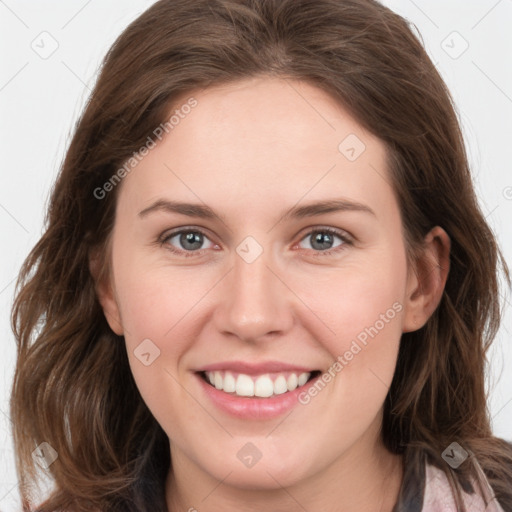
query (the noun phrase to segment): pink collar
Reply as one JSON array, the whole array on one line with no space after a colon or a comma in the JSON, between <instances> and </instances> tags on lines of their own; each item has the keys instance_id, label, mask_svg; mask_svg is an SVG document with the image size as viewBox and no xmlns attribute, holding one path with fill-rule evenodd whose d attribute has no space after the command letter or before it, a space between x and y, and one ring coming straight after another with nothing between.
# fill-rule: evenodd
<instances>
[{"instance_id":1,"label":"pink collar","mask_svg":"<svg viewBox=\"0 0 512 512\"><path fill-rule=\"evenodd\" d=\"M426 470L425 491L422 512L457 512L457 508L449 482L444 471L426 463ZM476 459L474 459L475 467L484 485L482 489L476 482L472 481L473 487L478 491L473 494L468 494L462 491L461 492L467 512L504 512L502 508L496 499L489 483Z\"/></svg>"}]
</instances>

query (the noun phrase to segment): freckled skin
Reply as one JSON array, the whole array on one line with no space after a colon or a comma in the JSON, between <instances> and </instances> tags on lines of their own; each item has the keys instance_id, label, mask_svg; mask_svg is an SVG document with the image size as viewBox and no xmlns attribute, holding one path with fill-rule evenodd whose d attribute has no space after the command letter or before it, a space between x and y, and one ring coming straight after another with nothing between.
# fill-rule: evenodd
<instances>
[{"instance_id":1,"label":"freckled skin","mask_svg":"<svg viewBox=\"0 0 512 512\"><path fill-rule=\"evenodd\" d=\"M170 438L174 472L166 479L169 510L187 510L193 506L202 511L261 510L286 511L305 510L348 511L391 511L401 482L401 461L383 448L379 435L383 403L394 372L401 334L421 327L438 303L446 277L441 269L432 273L420 291L415 273L408 268L399 211L385 164L385 145L365 130L330 97L309 84L267 78L258 78L193 93L198 104L137 166L121 183L112 243L113 291L106 287L100 297L111 329L124 335L132 372L145 402ZM275 360L327 370L339 356L343 357L359 334L380 320L384 325L307 405L297 405L288 416L266 421L246 421L223 413L205 396L193 370L207 364L228 360L258 361ZM298 204L334 198L356 201L370 207L374 213L355 211L327 213L311 218L280 220L286 210ZM140 218L139 213L159 198L205 204L225 219L201 219L160 211ZM201 250L188 258L178 235L159 245L159 236L181 226L203 230ZM324 255L309 234L313 228L331 227L351 236L348 243L335 236L326 248L342 249ZM447 264L448 238L439 227L427 239L430 255ZM160 356L146 367L133 353L144 339L150 339L160 350ZM364 151L352 162L337 147L352 133L366 145ZM246 469L236 454L249 441L263 454L256 466ZM250 235L264 251L249 264L235 250ZM380 317L398 303L401 309L385 323Z\"/></svg>"}]
</instances>

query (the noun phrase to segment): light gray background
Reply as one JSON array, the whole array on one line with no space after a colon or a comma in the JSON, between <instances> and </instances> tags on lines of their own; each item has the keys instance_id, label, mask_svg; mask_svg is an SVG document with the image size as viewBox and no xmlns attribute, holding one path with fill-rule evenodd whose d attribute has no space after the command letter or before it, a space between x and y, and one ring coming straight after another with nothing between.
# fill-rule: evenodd
<instances>
[{"instance_id":1,"label":"light gray background","mask_svg":"<svg viewBox=\"0 0 512 512\"><path fill-rule=\"evenodd\" d=\"M90 0L44 1L0 0L0 226L1 232L0 299L1 356L0 361L0 512L18 510L8 407L8 399L15 361L15 345L9 322L15 277L23 260L40 236L46 200L64 154L72 128L92 87L100 61L119 33L153 2L141 0L108 1ZM413 22L421 34L429 54L438 67L453 94L464 130L478 195L489 222L497 234L508 262L512 267L512 230L509 225L512 214L512 68L510 64L512 52L512 0L435 0L387 0L383 3ZM492 362L489 378L489 403L495 435L512 440L512 307L507 293L507 310L501 330L490 355Z\"/></svg>"}]
</instances>

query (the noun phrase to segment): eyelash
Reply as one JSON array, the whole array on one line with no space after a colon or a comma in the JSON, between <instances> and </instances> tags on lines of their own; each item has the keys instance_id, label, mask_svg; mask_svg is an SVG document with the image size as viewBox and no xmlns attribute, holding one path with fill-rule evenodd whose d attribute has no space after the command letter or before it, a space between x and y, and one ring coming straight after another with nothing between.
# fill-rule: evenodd
<instances>
[{"instance_id":1,"label":"eyelash","mask_svg":"<svg viewBox=\"0 0 512 512\"><path fill-rule=\"evenodd\" d=\"M300 242L314 233L327 233L339 237L344 243L334 248L333 248L322 251L314 251L314 257L330 256L345 249L347 245L353 245L352 239L343 231L328 227L315 227L306 233L299 241ZM190 251L179 250L166 243L169 240L177 235L184 233L193 233L200 234L206 238L209 239L207 234L202 230L195 228L182 228L171 233L165 232L158 238L158 242L162 248L165 244L167 249L176 254L182 255L185 257L192 257L202 253L205 249Z\"/></svg>"}]
</instances>

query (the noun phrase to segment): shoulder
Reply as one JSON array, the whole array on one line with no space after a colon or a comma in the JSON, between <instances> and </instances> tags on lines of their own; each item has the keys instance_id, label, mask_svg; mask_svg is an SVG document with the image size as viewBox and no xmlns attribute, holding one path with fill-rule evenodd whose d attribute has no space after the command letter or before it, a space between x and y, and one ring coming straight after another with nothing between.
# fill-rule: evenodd
<instances>
[{"instance_id":1,"label":"shoulder","mask_svg":"<svg viewBox=\"0 0 512 512\"><path fill-rule=\"evenodd\" d=\"M425 491L422 511L437 512L457 512L457 507L450 483L444 471L430 464L426 464L425 472ZM461 492L467 512L504 512L495 498L491 488L482 470L478 464L477 469L481 482L481 486L476 481L472 481L473 487L477 492L471 494L461 491Z\"/></svg>"}]
</instances>

